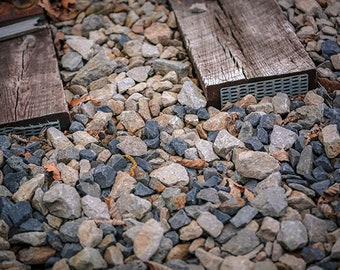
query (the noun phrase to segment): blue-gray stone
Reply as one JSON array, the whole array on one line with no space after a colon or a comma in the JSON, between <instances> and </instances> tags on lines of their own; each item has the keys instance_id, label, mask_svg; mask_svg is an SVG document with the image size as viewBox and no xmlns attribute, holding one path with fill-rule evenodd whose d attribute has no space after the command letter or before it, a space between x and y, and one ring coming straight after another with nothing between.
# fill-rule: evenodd
<instances>
[{"instance_id":1,"label":"blue-gray stone","mask_svg":"<svg viewBox=\"0 0 340 270\"><path fill-rule=\"evenodd\" d=\"M41 158L35 157L37 156L31 155L33 156L29 156L26 160L29 164L33 164L39 166L41 166L42 163Z\"/></svg>"},{"instance_id":2,"label":"blue-gray stone","mask_svg":"<svg viewBox=\"0 0 340 270\"><path fill-rule=\"evenodd\" d=\"M197 199L196 197L199 190L197 187L193 187L187 194L186 192L186 205L193 205L197 204Z\"/></svg>"},{"instance_id":3,"label":"blue-gray stone","mask_svg":"<svg viewBox=\"0 0 340 270\"><path fill-rule=\"evenodd\" d=\"M153 170L153 168L151 164L147 161L144 159L139 157L135 157L135 161L136 161L138 166L140 167L145 171L149 173Z\"/></svg>"},{"instance_id":4,"label":"blue-gray stone","mask_svg":"<svg viewBox=\"0 0 340 270\"><path fill-rule=\"evenodd\" d=\"M97 156L97 154L94 150L90 149L83 149L79 151L80 160L81 159L85 159L91 161L95 160Z\"/></svg>"},{"instance_id":5,"label":"blue-gray stone","mask_svg":"<svg viewBox=\"0 0 340 270\"><path fill-rule=\"evenodd\" d=\"M280 172L281 174L290 175L294 175L295 173L294 169L292 167L289 163L285 162L282 162L280 166Z\"/></svg>"},{"instance_id":6,"label":"blue-gray stone","mask_svg":"<svg viewBox=\"0 0 340 270\"><path fill-rule=\"evenodd\" d=\"M214 212L214 214L217 218L219 220L224 224L226 224L231 218L231 216L217 209Z\"/></svg>"},{"instance_id":7,"label":"blue-gray stone","mask_svg":"<svg viewBox=\"0 0 340 270\"><path fill-rule=\"evenodd\" d=\"M248 121L254 128L259 124L261 116L261 114L257 112L253 112L249 114L250 115L245 116L244 121Z\"/></svg>"},{"instance_id":8,"label":"blue-gray stone","mask_svg":"<svg viewBox=\"0 0 340 270\"><path fill-rule=\"evenodd\" d=\"M253 136L248 139L244 141L245 146L249 149L251 150L258 151L265 151L264 146L261 141L260 141L258 137L254 136Z\"/></svg>"},{"instance_id":9,"label":"blue-gray stone","mask_svg":"<svg viewBox=\"0 0 340 270\"><path fill-rule=\"evenodd\" d=\"M108 224L104 223L102 224L101 224L99 228L103 231L103 235L105 236L109 234L113 234L115 237L117 234L117 230L112 224Z\"/></svg>"},{"instance_id":10,"label":"blue-gray stone","mask_svg":"<svg viewBox=\"0 0 340 270\"><path fill-rule=\"evenodd\" d=\"M116 176L116 171L110 166L103 164L99 164L95 169L93 173L94 179L96 183L98 183L101 188L107 188L112 187L113 184Z\"/></svg>"},{"instance_id":11,"label":"blue-gray stone","mask_svg":"<svg viewBox=\"0 0 340 270\"><path fill-rule=\"evenodd\" d=\"M325 255L323 251L317 248L309 247L304 247L301 252L301 255L303 259L304 259L307 264L313 263L322 260L325 256Z\"/></svg>"},{"instance_id":12,"label":"blue-gray stone","mask_svg":"<svg viewBox=\"0 0 340 270\"><path fill-rule=\"evenodd\" d=\"M39 149L35 151L34 151L33 155L38 158L41 159L45 156L45 153L43 149Z\"/></svg>"},{"instance_id":13,"label":"blue-gray stone","mask_svg":"<svg viewBox=\"0 0 340 270\"><path fill-rule=\"evenodd\" d=\"M120 140L115 139L111 140L108 144L108 148L112 155L113 154L119 154L120 152L120 151L117 147L117 146L120 142L118 141Z\"/></svg>"},{"instance_id":14,"label":"blue-gray stone","mask_svg":"<svg viewBox=\"0 0 340 270\"><path fill-rule=\"evenodd\" d=\"M197 109L190 107L192 106L185 105L184 108L186 114L197 114Z\"/></svg>"},{"instance_id":15,"label":"blue-gray stone","mask_svg":"<svg viewBox=\"0 0 340 270\"><path fill-rule=\"evenodd\" d=\"M8 149L4 148L2 149L1 149L3 153L3 155L6 159L16 154L12 151Z\"/></svg>"},{"instance_id":16,"label":"blue-gray stone","mask_svg":"<svg viewBox=\"0 0 340 270\"><path fill-rule=\"evenodd\" d=\"M339 183L340 181L340 169L336 169L334 172L333 176L335 181Z\"/></svg>"},{"instance_id":17,"label":"blue-gray stone","mask_svg":"<svg viewBox=\"0 0 340 270\"><path fill-rule=\"evenodd\" d=\"M178 138L174 138L170 143L171 146L179 156L183 156L188 147L188 144L182 139Z\"/></svg>"},{"instance_id":18,"label":"blue-gray stone","mask_svg":"<svg viewBox=\"0 0 340 270\"><path fill-rule=\"evenodd\" d=\"M306 227L305 227L301 221L295 220L285 220L281 222L280 232L279 230L277 237L277 240L285 249L289 251L293 251L302 248L306 246L308 242L308 235Z\"/></svg>"},{"instance_id":19,"label":"blue-gray stone","mask_svg":"<svg viewBox=\"0 0 340 270\"><path fill-rule=\"evenodd\" d=\"M145 122L144 133L145 137L148 139L153 139L159 137L159 135L160 135L158 122L155 120L148 120Z\"/></svg>"},{"instance_id":20,"label":"blue-gray stone","mask_svg":"<svg viewBox=\"0 0 340 270\"><path fill-rule=\"evenodd\" d=\"M213 175L211 176L204 182L203 187L214 187L220 184L222 180L223 179L219 176L217 175Z\"/></svg>"},{"instance_id":21,"label":"blue-gray stone","mask_svg":"<svg viewBox=\"0 0 340 270\"><path fill-rule=\"evenodd\" d=\"M30 153L34 153L36 151L40 149L41 145L42 144L38 141L34 141L36 142L28 143L26 146L26 150L30 152Z\"/></svg>"},{"instance_id":22,"label":"blue-gray stone","mask_svg":"<svg viewBox=\"0 0 340 270\"><path fill-rule=\"evenodd\" d=\"M186 113L185 112L184 106L178 105L176 105L173 110L173 113L181 119L183 119Z\"/></svg>"},{"instance_id":23,"label":"blue-gray stone","mask_svg":"<svg viewBox=\"0 0 340 270\"><path fill-rule=\"evenodd\" d=\"M210 131L212 132L208 132L208 137L207 139L208 141L213 143L215 140L219 132L220 131Z\"/></svg>"},{"instance_id":24,"label":"blue-gray stone","mask_svg":"<svg viewBox=\"0 0 340 270\"><path fill-rule=\"evenodd\" d=\"M80 224L80 222L74 221L67 221L59 228L60 236L61 240L65 243L78 243L79 241L78 237L77 235Z\"/></svg>"},{"instance_id":25,"label":"blue-gray stone","mask_svg":"<svg viewBox=\"0 0 340 270\"><path fill-rule=\"evenodd\" d=\"M312 173L313 167L314 157L312 149L313 148L309 145L308 145L302 150L301 155L299 161L296 167L296 172L301 175L310 174Z\"/></svg>"},{"instance_id":26,"label":"blue-gray stone","mask_svg":"<svg viewBox=\"0 0 340 270\"><path fill-rule=\"evenodd\" d=\"M103 27L103 25L102 16L94 14L90 14L89 16L85 17L82 23L82 34L87 37L90 31L95 30L97 30Z\"/></svg>"},{"instance_id":27,"label":"blue-gray stone","mask_svg":"<svg viewBox=\"0 0 340 270\"><path fill-rule=\"evenodd\" d=\"M333 167L330 161L326 155L322 155L320 156L314 160L314 164L317 168L318 166L322 167L326 172L330 172L329 173L333 171Z\"/></svg>"},{"instance_id":28,"label":"blue-gray stone","mask_svg":"<svg viewBox=\"0 0 340 270\"><path fill-rule=\"evenodd\" d=\"M78 185L77 183L76 188L81 196L89 195L93 197L99 198L101 193L100 187L92 182L88 182L81 179L80 178Z\"/></svg>"},{"instance_id":29,"label":"blue-gray stone","mask_svg":"<svg viewBox=\"0 0 340 270\"><path fill-rule=\"evenodd\" d=\"M117 129L115 123L110 119L107 123L106 135L107 134L112 135L116 135L117 133Z\"/></svg>"},{"instance_id":30,"label":"blue-gray stone","mask_svg":"<svg viewBox=\"0 0 340 270\"><path fill-rule=\"evenodd\" d=\"M46 238L48 243L51 247L59 252L62 251L63 245L61 240L59 236L59 235L52 231L48 231L46 234Z\"/></svg>"},{"instance_id":31,"label":"blue-gray stone","mask_svg":"<svg viewBox=\"0 0 340 270\"><path fill-rule=\"evenodd\" d=\"M8 216L12 222L14 226L19 226L30 218L32 218L33 210L29 202L25 201L20 201L15 204L15 205L11 207L10 212Z\"/></svg>"},{"instance_id":32,"label":"blue-gray stone","mask_svg":"<svg viewBox=\"0 0 340 270\"><path fill-rule=\"evenodd\" d=\"M214 204L216 204L221 203L217 190L213 188L207 188L200 190L197 194L196 199L203 200L204 204L206 202L210 202Z\"/></svg>"},{"instance_id":33,"label":"blue-gray stone","mask_svg":"<svg viewBox=\"0 0 340 270\"><path fill-rule=\"evenodd\" d=\"M73 117L75 120L81 123L85 126L88 122L89 120L87 116L83 114L75 114Z\"/></svg>"},{"instance_id":34,"label":"blue-gray stone","mask_svg":"<svg viewBox=\"0 0 340 270\"><path fill-rule=\"evenodd\" d=\"M70 71L76 71L80 69L83 65L82 57L79 53L71 51L63 55L61 59L61 64L64 69Z\"/></svg>"},{"instance_id":35,"label":"blue-gray stone","mask_svg":"<svg viewBox=\"0 0 340 270\"><path fill-rule=\"evenodd\" d=\"M38 220L34 218L28 218L27 220L22 223L21 224L19 228L20 232L27 232L34 231L36 232L41 231L39 232L43 231L43 223Z\"/></svg>"},{"instance_id":36,"label":"blue-gray stone","mask_svg":"<svg viewBox=\"0 0 340 270\"><path fill-rule=\"evenodd\" d=\"M176 230L184 226L189 224L191 221L191 220L187 215L183 209L181 209L172 216L168 221L172 229Z\"/></svg>"},{"instance_id":37,"label":"blue-gray stone","mask_svg":"<svg viewBox=\"0 0 340 270\"><path fill-rule=\"evenodd\" d=\"M319 166L315 168L314 168L312 172L312 176L313 175L315 179L319 181L326 180L330 179L330 175L320 166Z\"/></svg>"},{"instance_id":38,"label":"blue-gray stone","mask_svg":"<svg viewBox=\"0 0 340 270\"><path fill-rule=\"evenodd\" d=\"M59 149L57 155L57 162L61 163L65 163L66 164L70 162L70 161L74 159L75 160L79 160L80 158L79 150L73 146L70 146L65 149Z\"/></svg>"},{"instance_id":39,"label":"blue-gray stone","mask_svg":"<svg viewBox=\"0 0 340 270\"><path fill-rule=\"evenodd\" d=\"M82 250L83 248L80 244L76 243L66 243L63 247L60 255L61 255L62 258L64 258L68 259L72 257Z\"/></svg>"},{"instance_id":40,"label":"blue-gray stone","mask_svg":"<svg viewBox=\"0 0 340 270\"><path fill-rule=\"evenodd\" d=\"M321 45L321 51L322 55L326 60L330 60L330 57L333 55L340 53L340 47L337 43L336 41L330 40L325 40Z\"/></svg>"},{"instance_id":41,"label":"blue-gray stone","mask_svg":"<svg viewBox=\"0 0 340 270\"><path fill-rule=\"evenodd\" d=\"M151 139L145 139L144 142L149 148L155 149L159 147L160 145L160 138L158 137Z\"/></svg>"},{"instance_id":42,"label":"blue-gray stone","mask_svg":"<svg viewBox=\"0 0 340 270\"><path fill-rule=\"evenodd\" d=\"M100 112L108 113L112 113L112 114L114 113L111 108L107 105L99 105L101 106L96 106L95 108L95 112L102 111Z\"/></svg>"},{"instance_id":43,"label":"blue-gray stone","mask_svg":"<svg viewBox=\"0 0 340 270\"><path fill-rule=\"evenodd\" d=\"M305 103L303 101L297 100L293 100L292 102L291 100L290 110L293 111L300 107L304 106Z\"/></svg>"},{"instance_id":44,"label":"blue-gray stone","mask_svg":"<svg viewBox=\"0 0 340 270\"><path fill-rule=\"evenodd\" d=\"M11 145L11 143L8 137L4 135L0 135L0 149L8 149Z\"/></svg>"},{"instance_id":45,"label":"blue-gray stone","mask_svg":"<svg viewBox=\"0 0 340 270\"><path fill-rule=\"evenodd\" d=\"M173 147L169 144L166 144L162 146L163 150L165 151L171 155L176 155L176 153Z\"/></svg>"},{"instance_id":46,"label":"blue-gray stone","mask_svg":"<svg viewBox=\"0 0 340 270\"><path fill-rule=\"evenodd\" d=\"M229 114L234 113L238 113L239 115L239 117L242 121L246 115L246 111L242 108L238 106L234 105L227 111Z\"/></svg>"},{"instance_id":47,"label":"blue-gray stone","mask_svg":"<svg viewBox=\"0 0 340 270\"><path fill-rule=\"evenodd\" d=\"M164 264L165 266L171 269L182 270L190 270L190 269L186 262L182 260L178 259L173 259L169 261L168 261Z\"/></svg>"},{"instance_id":48,"label":"blue-gray stone","mask_svg":"<svg viewBox=\"0 0 340 270\"><path fill-rule=\"evenodd\" d=\"M297 178L290 178L286 179L286 182L288 185L293 184L297 184L305 186L308 186L308 182L305 180L304 180Z\"/></svg>"},{"instance_id":49,"label":"blue-gray stone","mask_svg":"<svg viewBox=\"0 0 340 270\"><path fill-rule=\"evenodd\" d=\"M124 171L128 164L128 160L124 158L120 155L113 155L108 162L107 165L112 168L116 171Z\"/></svg>"},{"instance_id":50,"label":"blue-gray stone","mask_svg":"<svg viewBox=\"0 0 340 270\"><path fill-rule=\"evenodd\" d=\"M85 128L85 126L81 123L77 121L72 121L70 126L69 128L69 132L72 134L78 131L83 131Z\"/></svg>"},{"instance_id":51,"label":"blue-gray stone","mask_svg":"<svg viewBox=\"0 0 340 270\"><path fill-rule=\"evenodd\" d=\"M208 120L210 117L208 110L206 108L202 107L203 108L199 108L197 111L197 115L200 121L201 120Z\"/></svg>"},{"instance_id":52,"label":"blue-gray stone","mask_svg":"<svg viewBox=\"0 0 340 270\"><path fill-rule=\"evenodd\" d=\"M149 196L153 194L154 194L155 191L141 183L142 182L138 182L135 187L134 191L134 195L142 197Z\"/></svg>"},{"instance_id":53,"label":"blue-gray stone","mask_svg":"<svg viewBox=\"0 0 340 270\"><path fill-rule=\"evenodd\" d=\"M239 210L235 216L230 219L230 223L234 225L234 226L238 228L244 226L250 222L258 213L258 210L255 208L249 205L246 205Z\"/></svg>"},{"instance_id":54,"label":"blue-gray stone","mask_svg":"<svg viewBox=\"0 0 340 270\"><path fill-rule=\"evenodd\" d=\"M14 205L14 204L9 198L5 197L0 197L0 219L4 220L5 221L7 225L11 227L13 224L9 216L11 211L11 209Z\"/></svg>"},{"instance_id":55,"label":"blue-gray stone","mask_svg":"<svg viewBox=\"0 0 340 270\"><path fill-rule=\"evenodd\" d=\"M8 188L12 193L15 193L18 189L20 186L22 181L27 175L26 171L18 171L20 172L16 172L5 174L3 183L7 189Z\"/></svg>"},{"instance_id":56,"label":"blue-gray stone","mask_svg":"<svg viewBox=\"0 0 340 270\"><path fill-rule=\"evenodd\" d=\"M169 238L172 242L174 246L178 244L179 242L179 236L177 232L175 231L170 231L166 233L165 232L164 237Z\"/></svg>"},{"instance_id":57,"label":"blue-gray stone","mask_svg":"<svg viewBox=\"0 0 340 270\"><path fill-rule=\"evenodd\" d=\"M320 196L324 193L323 192L329 188L331 184L331 181L329 180L325 180L323 181L317 182L312 184L310 187Z\"/></svg>"},{"instance_id":58,"label":"blue-gray stone","mask_svg":"<svg viewBox=\"0 0 340 270\"><path fill-rule=\"evenodd\" d=\"M312 147L313 151L314 154L319 156L321 155L325 155L325 152L324 147L320 141L312 141L309 143Z\"/></svg>"},{"instance_id":59,"label":"blue-gray stone","mask_svg":"<svg viewBox=\"0 0 340 270\"><path fill-rule=\"evenodd\" d=\"M262 127L258 126L256 130L256 135L260 142L266 145L269 144L269 135L267 131Z\"/></svg>"},{"instance_id":60,"label":"blue-gray stone","mask_svg":"<svg viewBox=\"0 0 340 270\"><path fill-rule=\"evenodd\" d=\"M277 124L277 120L275 114L271 113L270 114L266 114L261 116L259 124L259 126L267 130L272 130L275 124L276 126Z\"/></svg>"},{"instance_id":61,"label":"blue-gray stone","mask_svg":"<svg viewBox=\"0 0 340 270\"><path fill-rule=\"evenodd\" d=\"M120 37L119 41L119 45L121 49L123 48L124 44L131 40L130 37L124 34L121 34Z\"/></svg>"},{"instance_id":62,"label":"blue-gray stone","mask_svg":"<svg viewBox=\"0 0 340 270\"><path fill-rule=\"evenodd\" d=\"M290 148L288 151L289 155L289 159L291 164L293 168L297 168L296 167L300 158L300 153L296 150L294 148Z\"/></svg>"},{"instance_id":63,"label":"blue-gray stone","mask_svg":"<svg viewBox=\"0 0 340 270\"><path fill-rule=\"evenodd\" d=\"M24 155L26 151L26 148L24 146L15 144L12 144L10 148L11 151L17 155Z\"/></svg>"},{"instance_id":64,"label":"blue-gray stone","mask_svg":"<svg viewBox=\"0 0 340 270\"><path fill-rule=\"evenodd\" d=\"M26 171L28 169L28 165L24 162L23 158L15 155L12 156L6 160L6 163L14 170L18 172L21 171Z\"/></svg>"}]
</instances>

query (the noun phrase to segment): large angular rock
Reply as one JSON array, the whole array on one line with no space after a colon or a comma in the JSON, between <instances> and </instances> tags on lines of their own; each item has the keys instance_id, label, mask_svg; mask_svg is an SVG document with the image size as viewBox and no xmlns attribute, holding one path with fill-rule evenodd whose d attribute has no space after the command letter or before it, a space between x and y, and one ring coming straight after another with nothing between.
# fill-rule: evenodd
<instances>
[{"instance_id":1,"label":"large angular rock","mask_svg":"<svg viewBox=\"0 0 340 270\"><path fill-rule=\"evenodd\" d=\"M123 111L120 116L121 123L122 123L128 132L133 134L134 133L140 129L145 127L145 123L141 116L136 112L134 111Z\"/></svg>"},{"instance_id":2,"label":"large angular rock","mask_svg":"<svg viewBox=\"0 0 340 270\"><path fill-rule=\"evenodd\" d=\"M147 154L147 146L144 141L141 140L141 138L134 136L123 136L118 138L120 142L120 143L117 144L117 148L123 152L125 154L133 156L142 156Z\"/></svg>"},{"instance_id":3,"label":"large angular rock","mask_svg":"<svg viewBox=\"0 0 340 270\"><path fill-rule=\"evenodd\" d=\"M65 184L60 183L54 185L45 193L43 197L43 201L46 205L50 213L58 217L69 219L74 219L80 217L81 213L81 209L80 196L75 188Z\"/></svg>"},{"instance_id":4,"label":"large angular rock","mask_svg":"<svg viewBox=\"0 0 340 270\"><path fill-rule=\"evenodd\" d=\"M85 66L80 69L76 75L72 80L72 84L77 84L85 86L88 86L91 82L96 80L102 77L110 75L116 69L118 65L114 59L114 56L109 49L102 49L99 53L94 56Z\"/></svg>"},{"instance_id":5,"label":"large angular rock","mask_svg":"<svg viewBox=\"0 0 340 270\"><path fill-rule=\"evenodd\" d=\"M67 147L71 147L74 146L70 140L59 130L54 127L51 127L47 129L47 139L51 142L53 147L55 148L66 149Z\"/></svg>"},{"instance_id":6,"label":"large angular rock","mask_svg":"<svg viewBox=\"0 0 340 270\"><path fill-rule=\"evenodd\" d=\"M333 124L327 126L322 129L322 131L319 136L320 141L322 142L325 148L326 153L329 158L334 158L338 155L340 154L340 137L339 133L337 129L337 125Z\"/></svg>"},{"instance_id":7,"label":"large angular rock","mask_svg":"<svg viewBox=\"0 0 340 270\"><path fill-rule=\"evenodd\" d=\"M138 233L134 241L134 242L133 246L135 255L140 259L144 261L149 260L150 258L157 250L158 249L162 239L164 231L162 227L156 220L152 219L150 219L144 224L143 224Z\"/></svg>"},{"instance_id":8,"label":"large angular rock","mask_svg":"<svg viewBox=\"0 0 340 270\"><path fill-rule=\"evenodd\" d=\"M207 103L206 99L203 95L201 89L200 89L190 80L186 81L185 81L179 94L178 95L178 102L183 105L189 106L195 109L198 109L202 107L205 107Z\"/></svg>"},{"instance_id":9,"label":"large angular rock","mask_svg":"<svg viewBox=\"0 0 340 270\"><path fill-rule=\"evenodd\" d=\"M258 180L262 180L264 179L273 173L279 171L280 166L277 160L272 157L267 153L263 152L249 151L244 151L240 149L236 149L238 150L233 152L233 160L236 169L239 174L244 177L249 178L253 178Z\"/></svg>"},{"instance_id":10,"label":"large angular rock","mask_svg":"<svg viewBox=\"0 0 340 270\"><path fill-rule=\"evenodd\" d=\"M153 67L155 71L160 73L160 74L164 75L171 71L175 71L179 78L180 79L181 79L188 76L189 74L189 66L188 64L176 61L169 60L163 59L155 59L153 63Z\"/></svg>"},{"instance_id":11,"label":"large angular rock","mask_svg":"<svg viewBox=\"0 0 340 270\"><path fill-rule=\"evenodd\" d=\"M69 259L69 264L75 269L79 270L83 270L92 269L90 270L98 269L102 269L107 267L107 264L100 253L99 250L91 247L85 247L85 248Z\"/></svg>"},{"instance_id":12,"label":"large angular rock","mask_svg":"<svg viewBox=\"0 0 340 270\"><path fill-rule=\"evenodd\" d=\"M303 247L308 243L308 236L306 228L301 221L295 220L287 220L281 222L281 227L279 232L277 236L277 241L284 247L289 251L293 251Z\"/></svg>"},{"instance_id":13,"label":"large angular rock","mask_svg":"<svg viewBox=\"0 0 340 270\"><path fill-rule=\"evenodd\" d=\"M150 177L152 177L156 178L161 181L161 182L167 186L179 186L177 185L183 186L187 185L189 182L189 177L185 168L185 167L179 164L175 163L171 163L171 164L166 165L155 170L151 172Z\"/></svg>"},{"instance_id":14,"label":"large angular rock","mask_svg":"<svg viewBox=\"0 0 340 270\"><path fill-rule=\"evenodd\" d=\"M110 215L109 214L107 205L98 198L90 196L91 195L87 195L81 198L81 204L85 215L91 219L110 219Z\"/></svg>"},{"instance_id":15,"label":"large angular rock","mask_svg":"<svg viewBox=\"0 0 340 270\"><path fill-rule=\"evenodd\" d=\"M227 130L224 129L220 131L219 132L214 142L213 147L213 148L217 155L218 155L223 158L225 158L227 154L231 151L236 147L241 147L239 148L245 147L244 143L229 133Z\"/></svg>"},{"instance_id":16,"label":"large angular rock","mask_svg":"<svg viewBox=\"0 0 340 270\"><path fill-rule=\"evenodd\" d=\"M298 137L296 133L292 131L277 125L275 125L271 134L270 139L271 142L269 146L269 153L273 153L282 149L286 150L293 146L294 143Z\"/></svg>"}]
</instances>

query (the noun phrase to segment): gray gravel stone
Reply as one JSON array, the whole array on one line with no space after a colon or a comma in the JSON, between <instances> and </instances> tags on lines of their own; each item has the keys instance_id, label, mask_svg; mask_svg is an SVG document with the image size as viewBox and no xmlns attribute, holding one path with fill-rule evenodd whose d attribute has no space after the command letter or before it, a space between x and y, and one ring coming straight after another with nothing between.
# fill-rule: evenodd
<instances>
[{"instance_id":1,"label":"gray gravel stone","mask_svg":"<svg viewBox=\"0 0 340 270\"><path fill-rule=\"evenodd\" d=\"M223 129L224 130L219 131L213 145L213 148L217 155L218 155L223 158L225 158L227 154L231 151L236 147L245 147L244 143L230 134L228 131Z\"/></svg>"},{"instance_id":2,"label":"gray gravel stone","mask_svg":"<svg viewBox=\"0 0 340 270\"><path fill-rule=\"evenodd\" d=\"M43 197L43 201L46 205L50 213L58 217L69 219L79 218L81 214L81 209L80 196L75 188L65 184L58 184L60 183L54 185L45 193Z\"/></svg>"},{"instance_id":3,"label":"gray gravel stone","mask_svg":"<svg viewBox=\"0 0 340 270\"><path fill-rule=\"evenodd\" d=\"M198 88L192 81L188 80L189 81L185 81L179 94L178 95L178 102L183 105L190 106L191 108L198 109L205 106L207 102L206 99L203 95L201 89Z\"/></svg>"},{"instance_id":4,"label":"gray gravel stone","mask_svg":"<svg viewBox=\"0 0 340 270\"><path fill-rule=\"evenodd\" d=\"M85 247L85 248L69 259L69 262L70 266L74 268L79 270L92 269L100 269L108 267L106 262L101 255L99 250L91 247Z\"/></svg>"},{"instance_id":5,"label":"gray gravel stone","mask_svg":"<svg viewBox=\"0 0 340 270\"><path fill-rule=\"evenodd\" d=\"M269 187L259 192L251 202L251 205L257 209L261 214L265 216L278 217L283 216L288 205L287 200L284 189L280 187Z\"/></svg>"},{"instance_id":6,"label":"gray gravel stone","mask_svg":"<svg viewBox=\"0 0 340 270\"><path fill-rule=\"evenodd\" d=\"M246 225L247 224L257 215L258 211L258 210L251 206L247 205L246 205L238 211L236 215L231 219L230 218L230 223L234 225L234 226L238 228Z\"/></svg>"},{"instance_id":7,"label":"gray gravel stone","mask_svg":"<svg viewBox=\"0 0 340 270\"><path fill-rule=\"evenodd\" d=\"M283 247L289 251L293 251L303 247L307 245L308 241L308 236L306 228L301 221L295 220L286 220L281 222L281 227L279 232L277 236L277 240Z\"/></svg>"},{"instance_id":8,"label":"gray gravel stone","mask_svg":"<svg viewBox=\"0 0 340 270\"><path fill-rule=\"evenodd\" d=\"M119 138L120 142L121 143L117 144L117 148L123 152L125 154L138 157L143 156L147 154L147 147L145 143L138 137L134 136L127 136Z\"/></svg>"},{"instance_id":9,"label":"gray gravel stone","mask_svg":"<svg viewBox=\"0 0 340 270\"><path fill-rule=\"evenodd\" d=\"M187 64L175 61L163 59L157 59L153 61L153 69L157 72L159 72L164 75L171 71L175 71L180 79L181 79L188 76L189 72L189 65Z\"/></svg>"},{"instance_id":10,"label":"gray gravel stone","mask_svg":"<svg viewBox=\"0 0 340 270\"><path fill-rule=\"evenodd\" d=\"M215 216L209 212L202 212L196 220L200 227L210 235L214 237L218 237L222 231L223 227L223 223L216 218L216 216Z\"/></svg>"},{"instance_id":11,"label":"gray gravel stone","mask_svg":"<svg viewBox=\"0 0 340 270\"><path fill-rule=\"evenodd\" d=\"M69 52L63 56L61 60L61 64L63 68L69 71L77 71L81 68L83 67L83 63L82 56L76 52Z\"/></svg>"},{"instance_id":12,"label":"gray gravel stone","mask_svg":"<svg viewBox=\"0 0 340 270\"><path fill-rule=\"evenodd\" d=\"M83 209L85 215L91 219L110 219L110 215L109 214L107 205L98 198L87 195L81 198L81 200L82 209Z\"/></svg>"},{"instance_id":13,"label":"gray gravel stone","mask_svg":"<svg viewBox=\"0 0 340 270\"><path fill-rule=\"evenodd\" d=\"M175 163L170 163L151 172L150 176L158 179L164 184L167 186L182 186L187 185L189 181L189 177L185 168L185 167L179 164Z\"/></svg>"},{"instance_id":14,"label":"gray gravel stone","mask_svg":"<svg viewBox=\"0 0 340 270\"><path fill-rule=\"evenodd\" d=\"M254 232L245 228L239 231L238 231L236 235L232 237L229 241L224 244L223 244L221 249L230 253L236 256L239 256L244 255L248 253L257 247L260 243L260 242L258 238Z\"/></svg>"},{"instance_id":15,"label":"gray gravel stone","mask_svg":"<svg viewBox=\"0 0 340 270\"><path fill-rule=\"evenodd\" d=\"M314 157L313 152L312 146L310 145L308 145L302 150L299 161L296 168L296 172L301 175L309 175L312 173Z\"/></svg>"},{"instance_id":16,"label":"gray gravel stone","mask_svg":"<svg viewBox=\"0 0 340 270\"><path fill-rule=\"evenodd\" d=\"M295 132L292 131L277 125L275 125L271 134L270 138L269 153L273 153L282 149L286 150L292 147L298 136Z\"/></svg>"}]
</instances>

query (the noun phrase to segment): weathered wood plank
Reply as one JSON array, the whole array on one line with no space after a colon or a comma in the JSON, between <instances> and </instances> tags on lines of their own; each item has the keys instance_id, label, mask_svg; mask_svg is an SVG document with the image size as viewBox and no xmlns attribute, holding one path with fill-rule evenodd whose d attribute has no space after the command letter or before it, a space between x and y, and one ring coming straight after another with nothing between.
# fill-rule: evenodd
<instances>
[{"instance_id":1,"label":"weathered wood plank","mask_svg":"<svg viewBox=\"0 0 340 270\"><path fill-rule=\"evenodd\" d=\"M70 121L62 84L59 74L58 65L50 31L47 27L37 32L6 41L0 42L0 112L0 127L14 126L44 123L47 121L54 121L59 120L62 128L64 129L68 127Z\"/></svg>"},{"instance_id":2,"label":"weathered wood plank","mask_svg":"<svg viewBox=\"0 0 340 270\"><path fill-rule=\"evenodd\" d=\"M316 72L314 64L305 51L275 0L244 0L240 1L228 0L211 0L199 1L206 4L207 11L202 13L192 13L190 7L197 1L193 0L180 1L176 0L169 0L174 11L189 54L206 95L210 105L220 106L220 97L219 90L223 87L298 74L307 73L309 77L309 88L315 87Z\"/></svg>"}]
</instances>

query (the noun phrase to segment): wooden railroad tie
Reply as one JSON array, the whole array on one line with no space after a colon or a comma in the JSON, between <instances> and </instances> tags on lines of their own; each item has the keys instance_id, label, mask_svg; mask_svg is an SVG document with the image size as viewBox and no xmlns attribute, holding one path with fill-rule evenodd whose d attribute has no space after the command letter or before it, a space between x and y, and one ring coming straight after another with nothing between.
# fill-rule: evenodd
<instances>
[{"instance_id":1,"label":"wooden railroad tie","mask_svg":"<svg viewBox=\"0 0 340 270\"><path fill-rule=\"evenodd\" d=\"M180 1L176 0L169 0L171 7L175 13L180 30L193 65L208 101L208 105L223 107L225 103L237 101L247 94L253 94L258 100L267 95L272 96L279 92L284 92L290 96L303 94L316 87L316 71L314 63L310 58L275 0L244 0L240 1L230 0L200 0L199 3L207 8L196 12L191 8L199 2L195 0Z\"/></svg>"}]
</instances>

